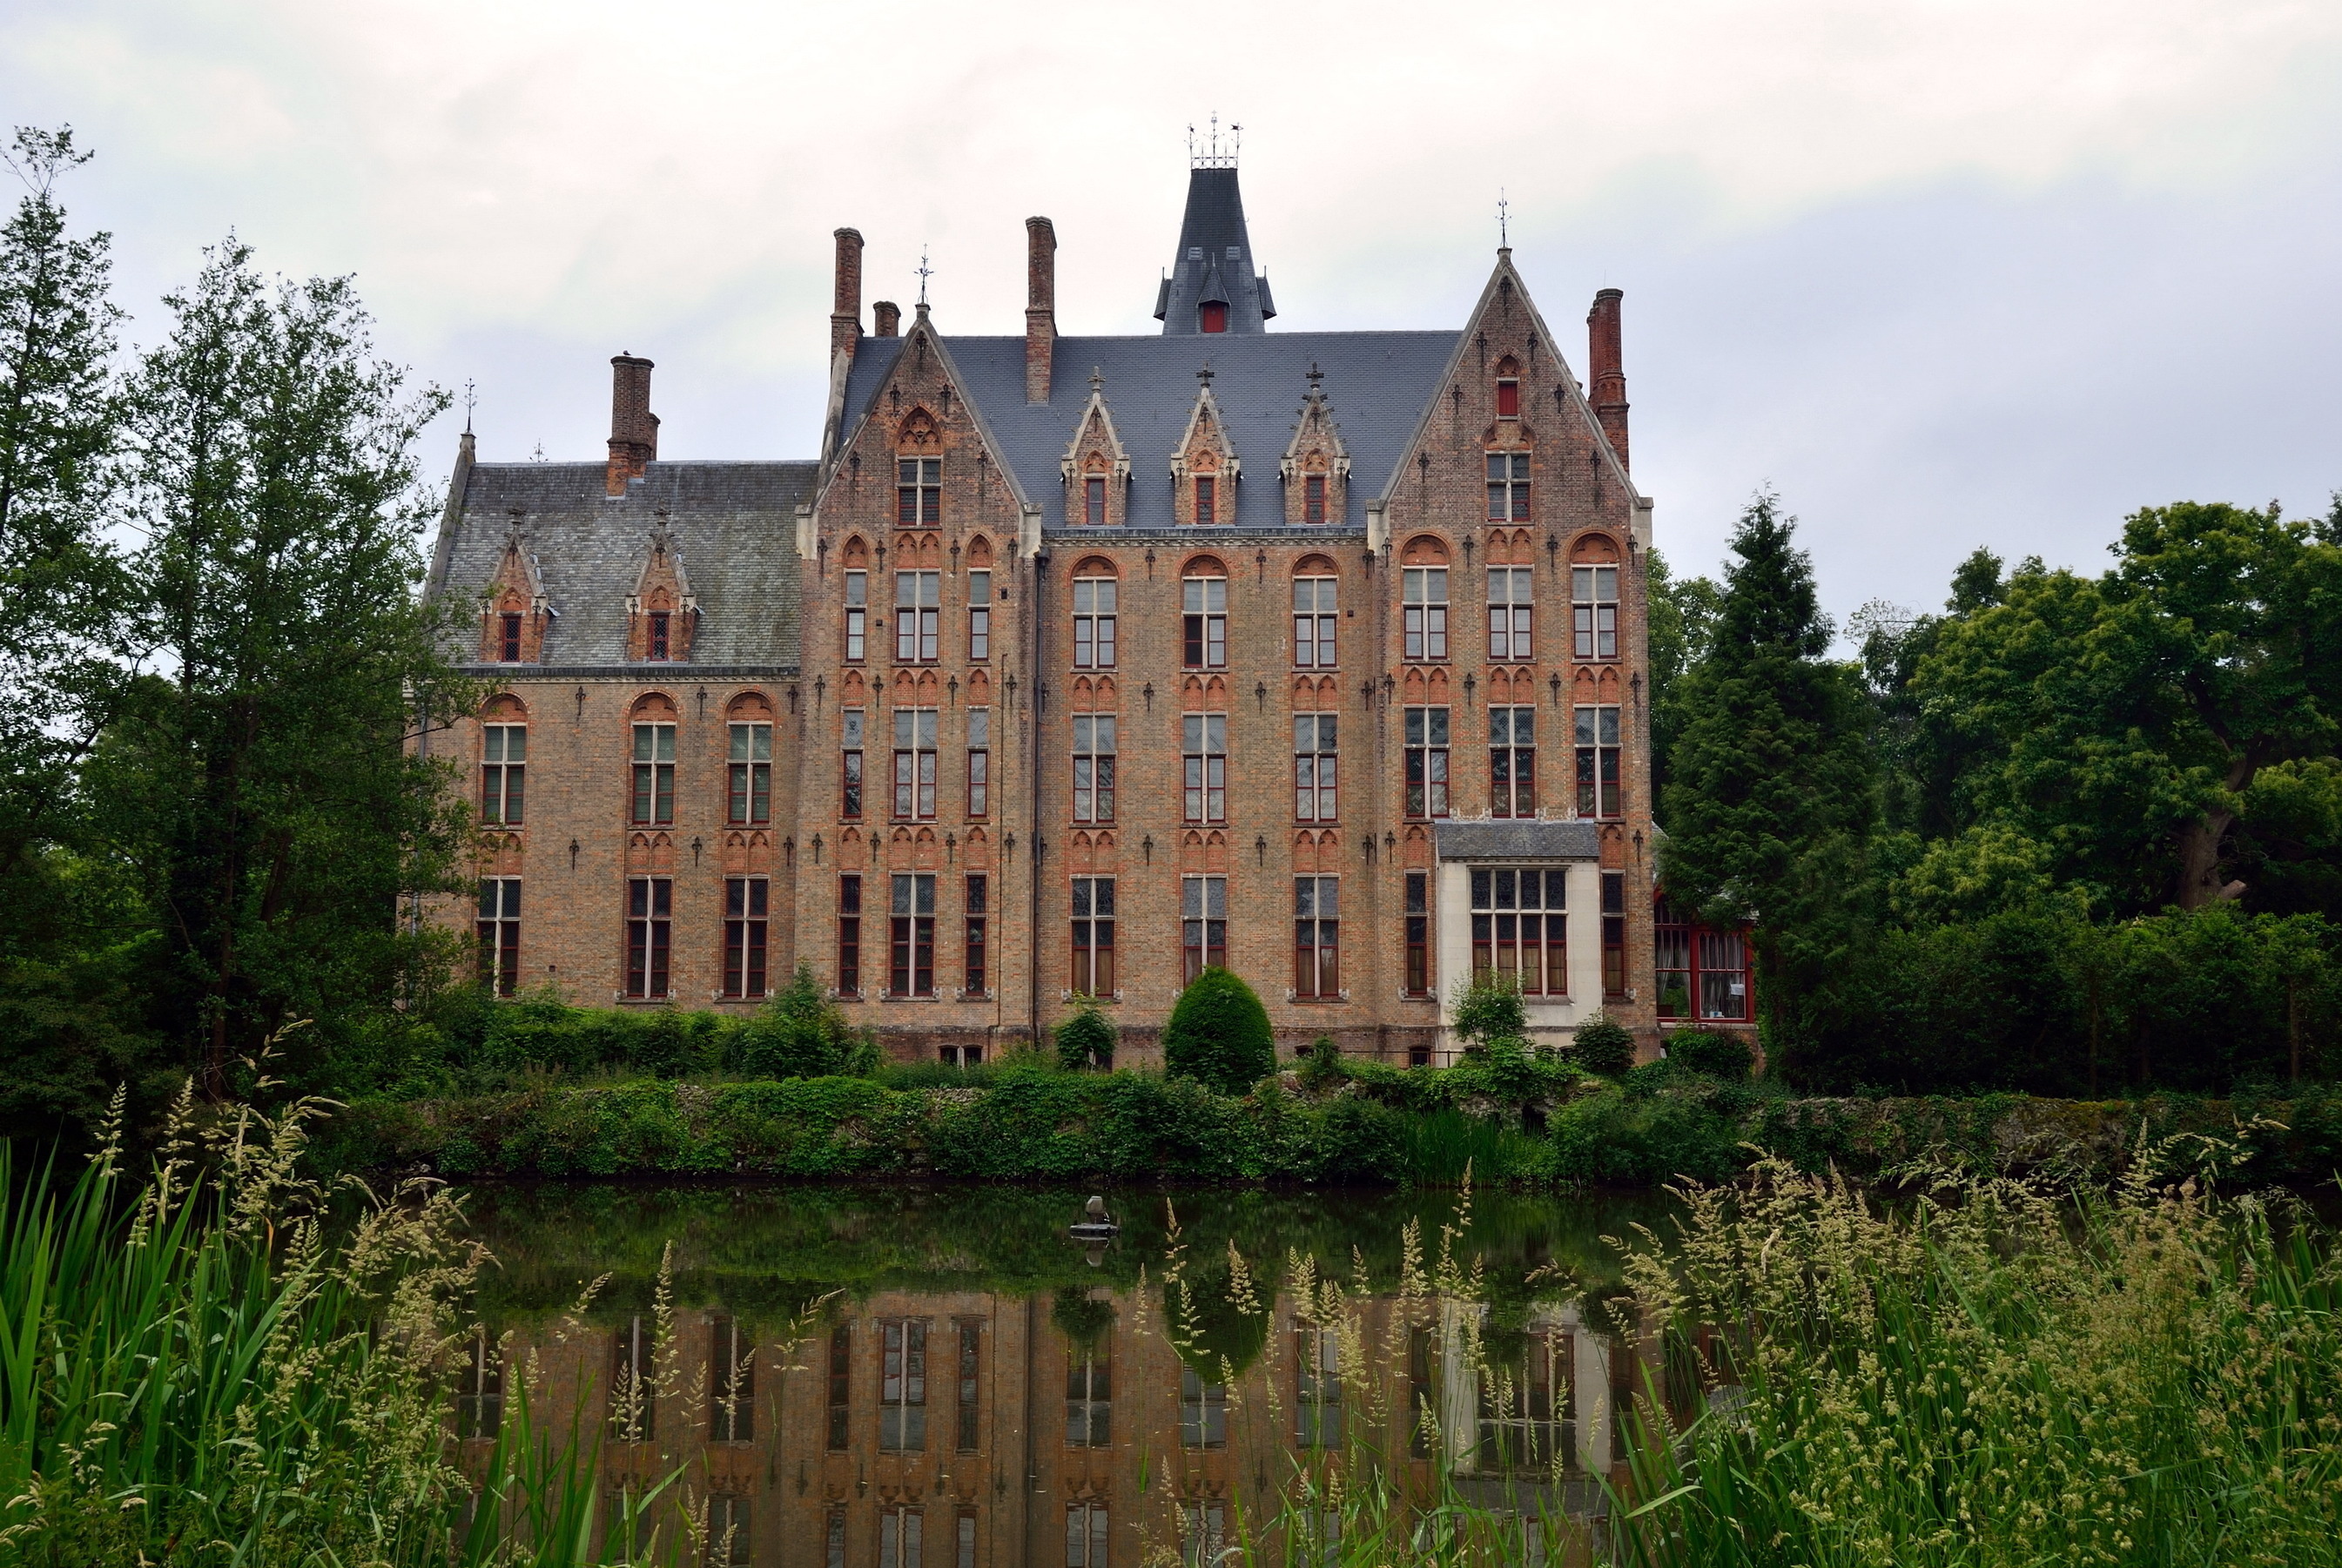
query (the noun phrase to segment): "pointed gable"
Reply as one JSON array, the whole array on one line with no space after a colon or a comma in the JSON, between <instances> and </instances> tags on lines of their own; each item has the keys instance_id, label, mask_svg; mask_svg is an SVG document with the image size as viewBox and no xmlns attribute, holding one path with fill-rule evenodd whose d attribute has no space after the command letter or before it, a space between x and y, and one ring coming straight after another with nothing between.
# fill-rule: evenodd
<instances>
[{"instance_id":1,"label":"pointed gable","mask_svg":"<svg viewBox=\"0 0 2342 1568\"><path fill-rule=\"evenodd\" d=\"M1322 388L1323 374L1314 363L1307 375L1309 385L1294 434L1279 464L1285 489L1285 521L1291 525L1316 525L1343 521L1346 515L1346 485L1351 463Z\"/></svg>"},{"instance_id":2,"label":"pointed gable","mask_svg":"<svg viewBox=\"0 0 2342 1568\"><path fill-rule=\"evenodd\" d=\"M1211 386L1213 373L1208 364L1196 374L1200 385L1183 435L1173 454L1170 466L1174 487L1174 520L1180 525L1217 525L1234 522L1236 514L1236 491L1242 465Z\"/></svg>"},{"instance_id":3,"label":"pointed gable","mask_svg":"<svg viewBox=\"0 0 2342 1568\"><path fill-rule=\"evenodd\" d=\"M680 552L671 532L663 525L652 532L649 552L639 573L635 593L627 598L628 659L636 662L687 661L696 628L697 604L690 590Z\"/></svg>"},{"instance_id":4,"label":"pointed gable","mask_svg":"<svg viewBox=\"0 0 2342 1568\"><path fill-rule=\"evenodd\" d=\"M479 657L485 663L541 663L545 634L553 615L537 559L527 547L518 528L508 533L502 556L489 584L483 611Z\"/></svg>"},{"instance_id":5,"label":"pointed gable","mask_svg":"<svg viewBox=\"0 0 2342 1568\"><path fill-rule=\"evenodd\" d=\"M1115 425L1104 392L1104 376L1095 369L1090 378L1091 393L1060 465L1066 490L1066 525L1121 525L1126 519L1131 463Z\"/></svg>"}]
</instances>

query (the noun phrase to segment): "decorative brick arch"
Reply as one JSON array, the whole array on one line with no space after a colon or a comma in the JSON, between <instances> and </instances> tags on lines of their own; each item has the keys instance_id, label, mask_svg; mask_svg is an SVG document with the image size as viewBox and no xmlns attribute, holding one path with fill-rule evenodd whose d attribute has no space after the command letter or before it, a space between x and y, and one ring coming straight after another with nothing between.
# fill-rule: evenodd
<instances>
[{"instance_id":1,"label":"decorative brick arch","mask_svg":"<svg viewBox=\"0 0 2342 1568\"><path fill-rule=\"evenodd\" d=\"M1181 566L1180 575L1183 580L1188 578L1228 577L1228 568L1216 554L1198 554L1188 558Z\"/></svg>"},{"instance_id":2,"label":"decorative brick arch","mask_svg":"<svg viewBox=\"0 0 2342 1568\"><path fill-rule=\"evenodd\" d=\"M987 706L992 702L992 685L988 674L980 668L969 674L966 685L967 700L971 706Z\"/></svg>"},{"instance_id":3,"label":"decorative brick arch","mask_svg":"<svg viewBox=\"0 0 2342 1568\"><path fill-rule=\"evenodd\" d=\"M924 404L913 407L897 424L895 444L900 450L924 456L940 455L942 445L940 428L935 416Z\"/></svg>"},{"instance_id":4,"label":"decorative brick arch","mask_svg":"<svg viewBox=\"0 0 2342 1568\"><path fill-rule=\"evenodd\" d=\"M493 695L482 705L480 716L485 723L525 723L528 716L526 705L517 694L506 692Z\"/></svg>"},{"instance_id":5,"label":"decorative brick arch","mask_svg":"<svg viewBox=\"0 0 2342 1568\"><path fill-rule=\"evenodd\" d=\"M867 690L864 674L860 670L849 669L842 681L840 690L842 706L849 707L861 706L866 702Z\"/></svg>"},{"instance_id":6,"label":"decorative brick arch","mask_svg":"<svg viewBox=\"0 0 2342 1568\"><path fill-rule=\"evenodd\" d=\"M1328 556L1323 554L1312 554L1304 556L1295 563L1292 572L1293 576L1338 577L1340 574L1337 564Z\"/></svg>"},{"instance_id":7,"label":"decorative brick arch","mask_svg":"<svg viewBox=\"0 0 2342 1568\"><path fill-rule=\"evenodd\" d=\"M665 692L653 690L639 694L629 706L629 715L632 722L679 722L679 710L674 699Z\"/></svg>"},{"instance_id":8,"label":"decorative brick arch","mask_svg":"<svg viewBox=\"0 0 2342 1568\"><path fill-rule=\"evenodd\" d=\"M1448 564L1452 556L1449 546L1443 538L1427 534L1415 535L1407 541L1402 552L1402 563L1406 565L1436 566Z\"/></svg>"},{"instance_id":9,"label":"decorative brick arch","mask_svg":"<svg viewBox=\"0 0 2342 1568\"><path fill-rule=\"evenodd\" d=\"M968 828L964 843L962 854L966 869L973 871L988 871L993 864L993 849L990 836L982 826Z\"/></svg>"},{"instance_id":10,"label":"decorative brick arch","mask_svg":"<svg viewBox=\"0 0 2342 1568\"><path fill-rule=\"evenodd\" d=\"M1081 557L1068 572L1068 581L1076 578L1119 578L1121 574L1118 564L1108 557L1097 554Z\"/></svg>"},{"instance_id":11,"label":"decorative brick arch","mask_svg":"<svg viewBox=\"0 0 2342 1568\"><path fill-rule=\"evenodd\" d=\"M972 536L966 548L965 556L966 566L970 569L989 569L993 564L993 549L988 537L980 533Z\"/></svg>"},{"instance_id":12,"label":"decorative brick arch","mask_svg":"<svg viewBox=\"0 0 2342 1568\"><path fill-rule=\"evenodd\" d=\"M848 535L841 550L841 561L846 569L867 569L869 552L866 542L860 534Z\"/></svg>"},{"instance_id":13,"label":"decorative brick arch","mask_svg":"<svg viewBox=\"0 0 2342 1568\"><path fill-rule=\"evenodd\" d=\"M727 720L737 722L771 722L775 712L773 704L762 692L751 690L737 694L727 702L725 712Z\"/></svg>"},{"instance_id":14,"label":"decorative brick arch","mask_svg":"<svg viewBox=\"0 0 2342 1568\"><path fill-rule=\"evenodd\" d=\"M1590 530L1581 534L1573 540L1570 551L1570 560L1573 564L1608 564L1619 562L1620 553L1616 542L1608 533L1598 530Z\"/></svg>"}]
</instances>

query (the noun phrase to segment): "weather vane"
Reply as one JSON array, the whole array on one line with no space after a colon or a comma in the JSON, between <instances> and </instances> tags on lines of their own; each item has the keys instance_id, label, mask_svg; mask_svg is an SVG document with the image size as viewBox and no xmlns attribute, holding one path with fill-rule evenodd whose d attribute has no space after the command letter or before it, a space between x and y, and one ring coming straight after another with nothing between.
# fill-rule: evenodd
<instances>
[{"instance_id":1,"label":"weather vane","mask_svg":"<svg viewBox=\"0 0 2342 1568\"><path fill-rule=\"evenodd\" d=\"M465 383L463 402L466 415L465 434L473 434L473 412L476 404L475 383L468 377Z\"/></svg>"},{"instance_id":2,"label":"weather vane","mask_svg":"<svg viewBox=\"0 0 2342 1568\"><path fill-rule=\"evenodd\" d=\"M1230 139L1224 152L1218 131L1217 115L1214 113L1209 118L1207 135L1199 147L1196 128L1191 123L1187 127L1191 168L1236 167L1240 151L1242 126L1232 123Z\"/></svg>"},{"instance_id":3,"label":"weather vane","mask_svg":"<svg viewBox=\"0 0 2342 1568\"><path fill-rule=\"evenodd\" d=\"M926 246L923 245L920 264L916 272L920 280L918 305L923 308L928 306L927 289L927 280L932 275Z\"/></svg>"},{"instance_id":4,"label":"weather vane","mask_svg":"<svg viewBox=\"0 0 2342 1568\"><path fill-rule=\"evenodd\" d=\"M1504 187L1500 186L1500 199L1498 205L1498 213L1500 230L1500 245L1508 247L1508 201L1506 197Z\"/></svg>"}]
</instances>

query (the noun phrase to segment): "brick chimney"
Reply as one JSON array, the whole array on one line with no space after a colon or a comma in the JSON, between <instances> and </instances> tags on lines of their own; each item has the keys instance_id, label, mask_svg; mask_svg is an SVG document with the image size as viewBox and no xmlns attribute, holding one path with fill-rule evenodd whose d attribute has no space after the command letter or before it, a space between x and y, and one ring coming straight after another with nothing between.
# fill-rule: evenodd
<instances>
[{"instance_id":1,"label":"brick chimney","mask_svg":"<svg viewBox=\"0 0 2342 1568\"><path fill-rule=\"evenodd\" d=\"M1598 290L1588 316L1591 392L1596 418L1623 466L1630 467L1628 440L1628 405L1622 360L1620 307L1623 293L1615 287Z\"/></svg>"},{"instance_id":2,"label":"brick chimney","mask_svg":"<svg viewBox=\"0 0 2342 1568\"><path fill-rule=\"evenodd\" d=\"M1026 219L1028 240L1028 298L1026 341L1026 388L1028 404L1046 404L1050 399L1056 328L1054 315L1054 255L1056 245L1052 221L1043 215Z\"/></svg>"},{"instance_id":3,"label":"brick chimney","mask_svg":"<svg viewBox=\"0 0 2342 1568\"><path fill-rule=\"evenodd\" d=\"M851 357L860 333L859 318L861 299L863 237L856 229L843 227L836 230L835 298L831 320L833 361L840 353Z\"/></svg>"},{"instance_id":4,"label":"brick chimney","mask_svg":"<svg viewBox=\"0 0 2342 1568\"><path fill-rule=\"evenodd\" d=\"M656 460L658 419L649 409L650 379L655 362L623 353L613 358L613 408L605 493L614 497L625 494L628 480L643 476L648 462Z\"/></svg>"},{"instance_id":5,"label":"brick chimney","mask_svg":"<svg viewBox=\"0 0 2342 1568\"><path fill-rule=\"evenodd\" d=\"M900 307L895 302L880 301L875 303L873 309L874 320L874 335L880 338L893 338L899 335Z\"/></svg>"}]
</instances>

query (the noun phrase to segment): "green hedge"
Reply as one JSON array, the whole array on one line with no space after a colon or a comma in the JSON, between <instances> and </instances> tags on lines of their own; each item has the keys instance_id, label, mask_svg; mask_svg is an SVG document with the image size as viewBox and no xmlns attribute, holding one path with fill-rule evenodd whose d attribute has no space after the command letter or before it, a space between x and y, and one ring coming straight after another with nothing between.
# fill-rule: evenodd
<instances>
[{"instance_id":1,"label":"green hedge","mask_svg":"<svg viewBox=\"0 0 2342 1568\"><path fill-rule=\"evenodd\" d=\"M1487 1071L1405 1072L1346 1064L1342 1086L1326 1094L1296 1094L1275 1079L1243 1098L1216 1094L1194 1081L1129 1072L1077 1074L1017 1067L991 1073L980 1088L893 1087L874 1079L837 1077L713 1084L646 1080L598 1087L552 1087L425 1101L359 1100L319 1132L318 1154L333 1169L427 1169L449 1177L752 1174L796 1178L930 1176L995 1180L1162 1179L1375 1183L1456 1181L1468 1166L1479 1179L1653 1184L1678 1175L1725 1178L1765 1148L1811 1168L1872 1175L1923 1156L2006 1169L2069 1168L2100 1177L2121 1168L2141 1139L2181 1138L2199 1164L2227 1144L2247 1177L2321 1179L2342 1166L2342 1095L2263 1104L2167 1097L2103 1104L1998 1095L1967 1099L1797 1100L1654 1063L1611 1086L1568 1079L1568 1069L1534 1060L1502 1067L1513 1094L1495 1094Z\"/></svg>"}]
</instances>

